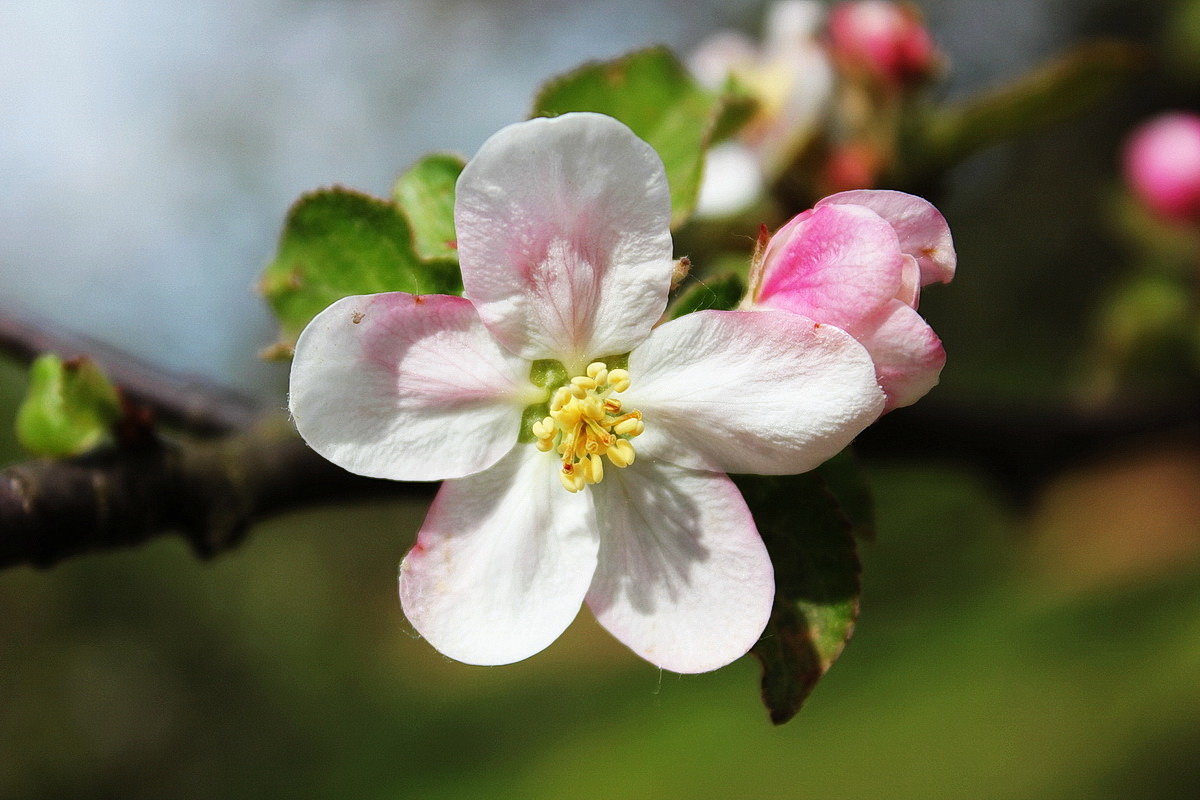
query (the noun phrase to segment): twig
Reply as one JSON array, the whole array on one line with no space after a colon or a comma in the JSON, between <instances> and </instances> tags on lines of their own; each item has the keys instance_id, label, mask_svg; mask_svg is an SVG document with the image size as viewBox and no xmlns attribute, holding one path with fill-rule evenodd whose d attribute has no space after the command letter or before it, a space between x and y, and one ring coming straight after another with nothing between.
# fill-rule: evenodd
<instances>
[{"instance_id":1,"label":"twig","mask_svg":"<svg viewBox=\"0 0 1200 800\"><path fill-rule=\"evenodd\" d=\"M967 467L993 480L1017 505L1024 505L1049 478L1068 468L1152 438L1200 443L1200 394L1192 392L1184 396L1155 401L1127 402L1097 409L987 403L950 403L927 397L915 406L891 412L866 430L855 442L855 451L865 458L898 457L939 461Z\"/></svg>"},{"instance_id":2,"label":"twig","mask_svg":"<svg viewBox=\"0 0 1200 800\"><path fill-rule=\"evenodd\" d=\"M140 360L110 346L83 336L45 327L8 309L0 308L0 353L27 363L46 351L56 353L65 358L87 355L97 362L132 403L151 409L159 420L197 434L206 435L227 433L248 428L264 413L262 404L234 392L225 387L195 376L173 373Z\"/></svg>"},{"instance_id":3,"label":"twig","mask_svg":"<svg viewBox=\"0 0 1200 800\"><path fill-rule=\"evenodd\" d=\"M279 418L218 442L178 444L157 440L138 450L109 450L70 460L41 460L21 464L0 472L0 569L28 563L43 567L82 553L132 546L171 532L181 534L201 556L211 556L235 546L254 522L296 509L367 498L431 494L435 485L375 480L349 474L314 453L291 431L289 421Z\"/></svg>"},{"instance_id":4,"label":"twig","mask_svg":"<svg viewBox=\"0 0 1200 800\"><path fill-rule=\"evenodd\" d=\"M351 475L310 451L280 414L264 420L257 405L213 385L165 373L111 348L77 337L61 335L0 314L0 351L28 360L43 350L95 356L130 397L153 407L161 417L198 432L226 432L216 440L173 443L152 434L141 446L110 450L71 460L27 462L0 472L0 568L23 564L46 566L80 553L131 546L168 533L181 533L205 557L234 547L252 523L290 510L378 496L431 495L435 485L372 480ZM864 457L939 460L967 467L991 478L1017 502L1024 502L1050 475L1100 453L1147 436L1174 436L1200 442L1199 397L1194 393L1159 405L1137 404L1092 411L1056 408L939 403L936 397L887 415L861 435L855 446Z\"/></svg>"}]
</instances>

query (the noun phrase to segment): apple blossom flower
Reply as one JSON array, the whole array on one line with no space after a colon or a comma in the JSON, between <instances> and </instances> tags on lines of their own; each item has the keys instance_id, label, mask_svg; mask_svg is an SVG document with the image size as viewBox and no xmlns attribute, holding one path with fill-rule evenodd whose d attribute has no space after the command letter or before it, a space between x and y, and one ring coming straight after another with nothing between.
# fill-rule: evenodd
<instances>
[{"instance_id":1,"label":"apple blossom flower","mask_svg":"<svg viewBox=\"0 0 1200 800\"><path fill-rule=\"evenodd\" d=\"M885 0L856 0L837 4L830 13L829 32L833 56L849 69L861 71L894 86L905 86L924 79L933 71L939 58L931 39L915 7Z\"/></svg>"},{"instance_id":2,"label":"apple blossom flower","mask_svg":"<svg viewBox=\"0 0 1200 800\"><path fill-rule=\"evenodd\" d=\"M702 42L689 59L689 66L699 82L717 91L732 76L759 101L758 110L735 140L719 144L708 153L696 214L703 216L722 216L743 210L759 197L766 182L776 178L810 137L829 107L835 77L819 35L825 14L823 5L815 0L786 0L774 3L768 10L761 46L739 32L723 31Z\"/></svg>"},{"instance_id":3,"label":"apple blossom flower","mask_svg":"<svg viewBox=\"0 0 1200 800\"><path fill-rule=\"evenodd\" d=\"M1147 207L1166 218L1179 221L1200 221L1200 114L1176 112L1158 116L1138 128L1130 138L1125 151L1125 169L1126 179L1136 194Z\"/></svg>"},{"instance_id":4,"label":"apple blossom flower","mask_svg":"<svg viewBox=\"0 0 1200 800\"><path fill-rule=\"evenodd\" d=\"M948 283L955 273L956 259L948 224L934 206L919 197L892 190L855 190L828 196L784 225L770 239L755 264L746 304L750 307L784 309L847 331L866 347L874 362L878 381L888 397L885 411L911 404L926 394L937 382L946 357L940 339L917 312L921 287L935 282Z\"/></svg>"},{"instance_id":5,"label":"apple blossom flower","mask_svg":"<svg viewBox=\"0 0 1200 800\"><path fill-rule=\"evenodd\" d=\"M342 298L315 317L298 339L291 375L290 408L300 434L316 451L355 474L400 480L445 480L400 570L400 597L409 621L434 647L452 658L475 664L507 664L539 652L560 635L585 601L602 625L642 657L665 669L686 673L715 669L748 652L767 622L775 592L772 566L747 505L726 472L784 474L809 470L840 450L881 412L884 403L867 351L845 332L784 311L700 311L654 327L664 312L673 268L669 196L663 164L654 150L619 122L596 113L575 113L511 125L487 140L463 171L457 185L455 220L465 297L390 293Z\"/></svg>"}]
</instances>

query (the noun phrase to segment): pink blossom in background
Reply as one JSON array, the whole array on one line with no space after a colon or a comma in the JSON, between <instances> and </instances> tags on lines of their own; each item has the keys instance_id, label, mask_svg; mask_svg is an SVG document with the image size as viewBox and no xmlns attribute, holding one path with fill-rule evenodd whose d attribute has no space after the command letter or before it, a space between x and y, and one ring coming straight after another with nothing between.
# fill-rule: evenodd
<instances>
[{"instance_id":1,"label":"pink blossom in background","mask_svg":"<svg viewBox=\"0 0 1200 800\"><path fill-rule=\"evenodd\" d=\"M937 382L946 357L941 341L917 311L921 287L935 282L946 283L954 277L956 259L948 224L934 206L919 197L891 190L857 190L831 195L787 223L771 237L752 276L747 302L751 307L784 309L847 331L866 347L874 362L878 382L887 395L886 410L908 405L923 397Z\"/></svg>"},{"instance_id":2,"label":"pink blossom in background","mask_svg":"<svg viewBox=\"0 0 1200 800\"><path fill-rule=\"evenodd\" d=\"M1143 203L1155 212L1169 219L1181 221L1200 221L1200 115L1184 112L1175 112L1156 117L1138 128L1131 136L1126 147L1124 163L1126 180Z\"/></svg>"},{"instance_id":3,"label":"pink blossom in background","mask_svg":"<svg viewBox=\"0 0 1200 800\"><path fill-rule=\"evenodd\" d=\"M849 68L862 70L893 85L905 85L926 78L936 67L939 56L918 11L909 5L879 0L860 0L840 3L830 12L829 33L833 53L836 59Z\"/></svg>"}]
</instances>

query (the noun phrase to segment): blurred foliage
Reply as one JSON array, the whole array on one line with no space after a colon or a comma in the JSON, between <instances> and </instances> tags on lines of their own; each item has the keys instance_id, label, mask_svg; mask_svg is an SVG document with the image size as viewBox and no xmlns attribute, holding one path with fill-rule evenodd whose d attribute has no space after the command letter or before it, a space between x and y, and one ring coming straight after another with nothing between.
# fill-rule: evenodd
<instances>
[{"instance_id":1,"label":"blurred foliage","mask_svg":"<svg viewBox=\"0 0 1200 800\"><path fill-rule=\"evenodd\" d=\"M1087 43L1030 72L1011 84L954 105L933 110L911 146L911 156L920 166L915 171L919 174L945 167L990 146L1071 118L1121 89L1146 59L1142 50L1122 41L1112 40Z\"/></svg>"},{"instance_id":2,"label":"blurred foliage","mask_svg":"<svg viewBox=\"0 0 1200 800\"><path fill-rule=\"evenodd\" d=\"M87 358L77 358L64 361L55 354L44 354L30 366L28 391L16 415L16 435L22 446L34 455L60 457L79 454L101 443L121 414L121 404L117 391L97 365Z\"/></svg>"}]
</instances>

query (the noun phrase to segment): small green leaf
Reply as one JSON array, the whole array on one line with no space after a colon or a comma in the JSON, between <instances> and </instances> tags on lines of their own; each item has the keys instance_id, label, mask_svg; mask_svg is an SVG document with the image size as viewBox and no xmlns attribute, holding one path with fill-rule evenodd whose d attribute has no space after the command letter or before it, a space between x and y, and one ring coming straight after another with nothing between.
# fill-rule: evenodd
<instances>
[{"instance_id":1,"label":"small green leaf","mask_svg":"<svg viewBox=\"0 0 1200 800\"><path fill-rule=\"evenodd\" d=\"M457 260L454 209L456 181L464 166L464 161L458 156L447 154L433 154L424 157L400 176L393 188L393 199L407 218L412 230L416 252L423 259L438 259Z\"/></svg>"},{"instance_id":2,"label":"small green leaf","mask_svg":"<svg viewBox=\"0 0 1200 800\"><path fill-rule=\"evenodd\" d=\"M635 52L610 61L588 63L545 84L535 99L532 116L553 116L574 111L591 111L606 114L623 122L657 151L664 163L672 197L672 223L675 228L688 217L694 208L699 189L705 153L723 107L720 97L697 84L677 58L668 49L656 47Z\"/></svg>"},{"instance_id":3,"label":"small green leaf","mask_svg":"<svg viewBox=\"0 0 1200 800\"><path fill-rule=\"evenodd\" d=\"M741 277L732 273L728 273L704 280L697 280L687 289L681 292L668 311L672 319L697 311L710 309L725 310L735 309L745 293L745 284Z\"/></svg>"},{"instance_id":4,"label":"small green leaf","mask_svg":"<svg viewBox=\"0 0 1200 800\"><path fill-rule=\"evenodd\" d=\"M280 322L285 345L292 344L312 317L336 300L351 295L404 291L416 294L461 293L461 280L455 260L422 260L415 251L411 231L402 213L394 204L343 188L323 189L301 197L289 212L275 260L265 269L260 288Z\"/></svg>"},{"instance_id":5,"label":"small green leaf","mask_svg":"<svg viewBox=\"0 0 1200 800\"><path fill-rule=\"evenodd\" d=\"M790 721L819 680L839 656L852 633L859 609L859 562L850 524L820 473L812 472L803 475L780 477L740 476L736 478L765 542L775 570L776 594L772 615L760 641L751 650L762 663L762 698L775 725Z\"/></svg>"},{"instance_id":6,"label":"small green leaf","mask_svg":"<svg viewBox=\"0 0 1200 800\"><path fill-rule=\"evenodd\" d=\"M47 354L40 357L31 365L28 392L16 416L16 431L18 440L23 447L34 454L53 457L65 457L85 452L99 443L122 414L118 392L97 366L90 359L80 358L63 361L57 355Z\"/></svg>"}]
</instances>

